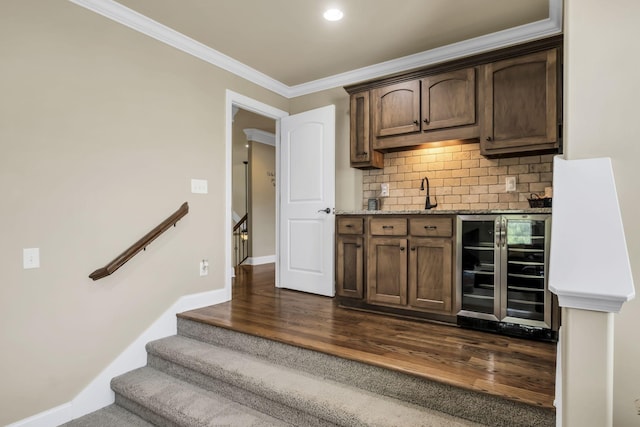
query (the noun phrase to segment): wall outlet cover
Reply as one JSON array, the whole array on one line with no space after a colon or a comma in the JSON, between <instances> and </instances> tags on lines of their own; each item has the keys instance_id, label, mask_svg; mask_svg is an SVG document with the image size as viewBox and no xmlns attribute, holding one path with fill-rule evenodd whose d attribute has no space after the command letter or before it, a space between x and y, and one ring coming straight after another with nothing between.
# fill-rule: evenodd
<instances>
[{"instance_id":1,"label":"wall outlet cover","mask_svg":"<svg viewBox=\"0 0 640 427\"><path fill-rule=\"evenodd\" d=\"M30 269L39 268L40 266L39 248L23 248L23 269Z\"/></svg>"},{"instance_id":2,"label":"wall outlet cover","mask_svg":"<svg viewBox=\"0 0 640 427\"><path fill-rule=\"evenodd\" d=\"M382 183L381 185L381 189L380 196L383 197L388 197L389 195L389 184L387 183Z\"/></svg>"},{"instance_id":3,"label":"wall outlet cover","mask_svg":"<svg viewBox=\"0 0 640 427\"><path fill-rule=\"evenodd\" d=\"M507 176L505 180L505 188L506 192L515 192L516 190L516 177L514 176Z\"/></svg>"},{"instance_id":4,"label":"wall outlet cover","mask_svg":"<svg viewBox=\"0 0 640 427\"><path fill-rule=\"evenodd\" d=\"M200 276L207 276L209 272L209 264L208 260L204 259L202 261L201 259L199 271Z\"/></svg>"}]
</instances>

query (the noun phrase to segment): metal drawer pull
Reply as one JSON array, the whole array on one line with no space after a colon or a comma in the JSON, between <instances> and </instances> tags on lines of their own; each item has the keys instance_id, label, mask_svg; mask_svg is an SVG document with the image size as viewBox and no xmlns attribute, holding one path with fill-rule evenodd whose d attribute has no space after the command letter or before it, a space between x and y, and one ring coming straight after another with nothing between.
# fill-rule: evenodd
<instances>
[{"instance_id":1,"label":"metal drawer pull","mask_svg":"<svg viewBox=\"0 0 640 427\"><path fill-rule=\"evenodd\" d=\"M348 228L353 228L353 224L346 224L345 227Z\"/></svg>"},{"instance_id":2,"label":"metal drawer pull","mask_svg":"<svg viewBox=\"0 0 640 427\"><path fill-rule=\"evenodd\" d=\"M416 251L416 247L412 247L411 250L412 251Z\"/></svg>"},{"instance_id":3,"label":"metal drawer pull","mask_svg":"<svg viewBox=\"0 0 640 427\"><path fill-rule=\"evenodd\" d=\"M405 247L400 247L400 251L404 251L405 249Z\"/></svg>"},{"instance_id":4,"label":"metal drawer pull","mask_svg":"<svg viewBox=\"0 0 640 427\"><path fill-rule=\"evenodd\" d=\"M382 228L385 229L392 229L395 227L391 225L383 225Z\"/></svg>"},{"instance_id":5,"label":"metal drawer pull","mask_svg":"<svg viewBox=\"0 0 640 427\"><path fill-rule=\"evenodd\" d=\"M431 225L427 226L424 226L425 229L430 230L436 230L437 228L437 226Z\"/></svg>"},{"instance_id":6,"label":"metal drawer pull","mask_svg":"<svg viewBox=\"0 0 640 427\"><path fill-rule=\"evenodd\" d=\"M361 248L361 245L360 244L356 244L355 247L357 248Z\"/></svg>"}]
</instances>

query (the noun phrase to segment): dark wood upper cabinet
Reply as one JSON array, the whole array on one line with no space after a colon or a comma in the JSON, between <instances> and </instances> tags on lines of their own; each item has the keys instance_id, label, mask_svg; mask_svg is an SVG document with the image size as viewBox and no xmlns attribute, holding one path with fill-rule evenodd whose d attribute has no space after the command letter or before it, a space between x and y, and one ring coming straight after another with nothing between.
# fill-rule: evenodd
<instances>
[{"instance_id":1,"label":"dark wood upper cabinet","mask_svg":"<svg viewBox=\"0 0 640 427\"><path fill-rule=\"evenodd\" d=\"M351 167L364 169L379 168L383 168L384 159L383 153L373 150L371 134L370 109L370 93L368 90L350 95L350 159Z\"/></svg>"},{"instance_id":2,"label":"dark wood upper cabinet","mask_svg":"<svg viewBox=\"0 0 640 427\"><path fill-rule=\"evenodd\" d=\"M375 89L373 93L375 109L374 112L374 123L375 135L380 137L404 134L421 131L420 120L420 80L406 82L400 83Z\"/></svg>"},{"instance_id":3,"label":"dark wood upper cabinet","mask_svg":"<svg viewBox=\"0 0 640 427\"><path fill-rule=\"evenodd\" d=\"M351 96L351 163L353 167L366 168L383 167L382 153L420 148L436 142L440 145L458 144L462 141L480 143L481 153L487 157L514 156L558 152L561 147L562 99L562 50L563 38L561 35L483 53L372 81L359 83L345 88Z\"/></svg>"},{"instance_id":4,"label":"dark wood upper cabinet","mask_svg":"<svg viewBox=\"0 0 640 427\"><path fill-rule=\"evenodd\" d=\"M558 53L557 48L541 52L487 64L483 68L483 83L485 91L484 102L484 119L481 135L481 153L486 156L534 152L548 152L557 150L559 145L557 84L558 78Z\"/></svg>"},{"instance_id":5,"label":"dark wood upper cabinet","mask_svg":"<svg viewBox=\"0 0 640 427\"><path fill-rule=\"evenodd\" d=\"M468 69L432 76L422 79L422 131L427 131L474 124L476 120L476 84L475 68Z\"/></svg>"}]
</instances>

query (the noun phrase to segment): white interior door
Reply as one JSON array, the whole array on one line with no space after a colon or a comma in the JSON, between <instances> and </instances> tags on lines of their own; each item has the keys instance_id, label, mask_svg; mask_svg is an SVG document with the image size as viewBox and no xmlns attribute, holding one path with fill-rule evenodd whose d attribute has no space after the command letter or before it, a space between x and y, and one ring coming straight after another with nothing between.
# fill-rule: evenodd
<instances>
[{"instance_id":1,"label":"white interior door","mask_svg":"<svg viewBox=\"0 0 640 427\"><path fill-rule=\"evenodd\" d=\"M280 224L279 239L280 253L279 280L278 287L329 296L335 296L334 277L334 256L335 152L335 105L325 107L282 118L280 131L280 195L279 210Z\"/></svg>"}]
</instances>

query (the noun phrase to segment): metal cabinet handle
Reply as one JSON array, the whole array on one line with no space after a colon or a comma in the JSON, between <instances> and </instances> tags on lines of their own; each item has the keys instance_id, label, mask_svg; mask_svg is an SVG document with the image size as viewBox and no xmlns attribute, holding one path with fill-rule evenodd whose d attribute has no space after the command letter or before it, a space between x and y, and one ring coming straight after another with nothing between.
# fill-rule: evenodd
<instances>
[{"instance_id":1,"label":"metal cabinet handle","mask_svg":"<svg viewBox=\"0 0 640 427\"><path fill-rule=\"evenodd\" d=\"M331 210L328 206L327 208L319 210L318 209L318 213L323 212L328 214L332 211Z\"/></svg>"},{"instance_id":2,"label":"metal cabinet handle","mask_svg":"<svg viewBox=\"0 0 640 427\"><path fill-rule=\"evenodd\" d=\"M486 141L492 141L492 137L491 136L487 136L486 139Z\"/></svg>"},{"instance_id":3,"label":"metal cabinet handle","mask_svg":"<svg viewBox=\"0 0 640 427\"><path fill-rule=\"evenodd\" d=\"M355 247L357 248L361 248L362 245L358 244L356 244Z\"/></svg>"},{"instance_id":4,"label":"metal cabinet handle","mask_svg":"<svg viewBox=\"0 0 640 427\"><path fill-rule=\"evenodd\" d=\"M416 251L416 247L412 247L411 250L412 251Z\"/></svg>"},{"instance_id":5,"label":"metal cabinet handle","mask_svg":"<svg viewBox=\"0 0 640 427\"><path fill-rule=\"evenodd\" d=\"M423 120L425 124L429 124L429 120L430 119L426 118Z\"/></svg>"},{"instance_id":6,"label":"metal cabinet handle","mask_svg":"<svg viewBox=\"0 0 640 427\"><path fill-rule=\"evenodd\" d=\"M502 218L501 221L501 235L502 245L503 247L506 246L507 240L507 226L506 219Z\"/></svg>"},{"instance_id":7,"label":"metal cabinet handle","mask_svg":"<svg viewBox=\"0 0 640 427\"><path fill-rule=\"evenodd\" d=\"M348 224L344 227L349 228L353 228L353 225L352 224Z\"/></svg>"},{"instance_id":8,"label":"metal cabinet handle","mask_svg":"<svg viewBox=\"0 0 640 427\"><path fill-rule=\"evenodd\" d=\"M424 226L425 229L430 230L436 230L437 228L437 226L430 225L428 226Z\"/></svg>"},{"instance_id":9,"label":"metal cabinet handle","mask_svg":"<svg viewBox=\"0 0 640 427\"><path fill-rule=\"evenodd\" d=\"M392 229L395 227L391 225L383 225L382 228L385 229Z\"/></svg>"},{"instance_id":10,"label":"metal cabinet handle","mask_svg":"<svg viewBox=\"0 0 640 427\"><path fill-rule=\"evenodd\" d=\"M414 120L413 123L415 126L419 126L419 122L420 124L419 120Z\"/></svg>"},{"instance_id":11,"label":"metal cabinet handle","mask_svg":"<svg viewBox=\"0 0 640 427\"><path fill-rule=\"evenodd\" d=\"M400 247L400 251L404 251L405 249L405 247Z\"/></svg>"}]
</instances>

